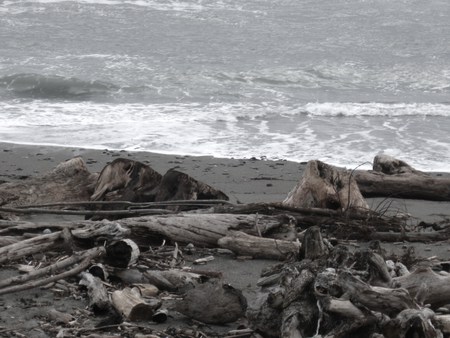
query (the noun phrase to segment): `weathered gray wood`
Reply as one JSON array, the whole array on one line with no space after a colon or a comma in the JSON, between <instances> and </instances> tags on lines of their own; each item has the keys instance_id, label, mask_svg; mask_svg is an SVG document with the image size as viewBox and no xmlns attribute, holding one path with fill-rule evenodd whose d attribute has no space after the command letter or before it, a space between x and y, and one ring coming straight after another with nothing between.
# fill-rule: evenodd
<instances>
[{"instance_id":1,"label":"weathered gray wood","mask_svg":"<svg viewBox=\"0 0 450 338\"><path fill-rule=\"evenodd\" d=\"M139 289L135 288L128 288L128 287L121 290L117 290L112 293L111 297L113 305L118 312L124 316L127 320L132 321L136 321L145 320L150 321L155 312L161 305L161 301L155 298L144 300L140 294Z\"/></svg>"},{"instance_id":2,"label":"weathered gray wood","mask_svg":"<svg viewBox=\"0 0 450 338\"><path fill-rule=\"evenodd\" d=\"M119 200L136 202L144 200L144 192L152 190L158 186L163 176L149 166L137 161L121 158L117 158L109 164L104 167L99 176L95 186L95 190L90 199L94 201L105 200Z\"/></svg>"},{"instance_id":3,"label":"weathered gray wood","mask_svg":"<svg viewBox=\"0 0 450 338\"><path fill-rule=\"evenodd\" d=\"M261 258L281 260L291 256L296 257L298 256L301 245L298 241L290 241L254 236L238 231L230 232L230 235L220 238L217 243L220 247L228 249L232 251L237 255L244 256L250 256L256 258Z\"/></svg>"},{"instance_id":4,"label":"weathered gray wood","mask_svg":"<svg viewBox=\"0 0 450 338\"><path fill-rule=\"evenodd\" d=\"M91 273L87 272L81 272L80 275L81 279L79 284L85 286L87 289L89 300L89 306L93 309L94 313L99 314L107 312L111 310L112 305L108 296L107 291L100 278L94 277Z\"/></svg>"},{"instance_id":5,"label":"weathered gray wood","mask_svg":"<svg viewBox=\"0 0 450 338\"><path fill-rule=\"evenodd\" d=\"M97 175L90 173L81 157L76 157L61 163L54 169L45 175L33 177L18 181L0 184L0 205L9 206L16 206L41 203L50 203L62 201L87 201L93 190Z\"/></svg>"},{"instance_id":6,"label":"weathered gray wood","mask_svg":"<svg viewBox=\"0 0 450 338\"><path fill-rule=\"evenodd\" d=\"M275 216L257 215L223 214L210 214L184 213L175 215L145 216L137 218L130 218L117 221L118 223L131 229L133 236L143 239L143 236L150 238L156 234L161 235L173 241L183 243L191 243L195 245L206 246L212 247L217 245L217 241L221 238L230 235L232 230L242 231L252 235L257 235L256 225L258 222L258 227L262 234L265 234L266 230L282 225L283 220Z\"/></svg>"},{"instance_id":7,"label":"weathered gray wood","mask_svg":"<svg viewBox=\"0 0 450 338\"><path fill-rule=\"evenodd\" d=\"M450 276L448 275L444 276L436 273L429 267L417 267L414 271L407 275L395 278L392 281L393 285L406 289L410 293L413 298L421 291L426 293L420 296L423 303L426 304L430 304L431 308L436 308L450 303Z\"/></svg>"},{"instance_id":8,"label":"weathered gray wood","mask_svg":"<svg viewBox=\"0 0 450 338\"><path fill-rule=\"evenodd\" d=\"M298 183L288 195L282 203L287 206L303 208L324 208L347 211L348 210L366 210L370 209L360 192L358 186L350 173L345 170L327 164L317 160L313 161L309 161L306 167L302 177Z\"/></svg>"},{"instance_id":9,"label":"weathered gray wood","mask_svg":"<svg viewBox=\"0 0 450 338\"><path fill-rule=\"evenodd\" d=\"M76 266L71 269L49 277L41 279L33 280L29 282L24 284L16 285L11 286L0 289L0 295L15 292L21 291L40 286L46 285L55 281L69 277L78 274L89 266L91 260L104 254L105 251L103 247L99 247L101 248L96 248L86 256L83 256L83 260Z\"/></svg>"},{"instance_id":10,"label":"weathered gray wood","mask_svg":"<svg viewBox=\"0 0 450 338\"><path fill-rule=\"evenodd\" d=\"M355 171L354 176L361 192L366 197L386 197L401 198L418 199L438 201L450 201L450 178L446 177L440 177L424 173L414 169L404 162L386 155L377 155L374 160L373 171Z\"/></svg>"}]
</instances>

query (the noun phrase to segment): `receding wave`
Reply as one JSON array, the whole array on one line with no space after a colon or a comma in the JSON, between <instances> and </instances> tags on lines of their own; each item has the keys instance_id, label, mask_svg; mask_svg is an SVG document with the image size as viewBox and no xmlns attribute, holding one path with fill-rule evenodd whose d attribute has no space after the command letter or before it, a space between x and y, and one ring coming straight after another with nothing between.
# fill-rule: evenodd
<instances>
[{"instance_id":1,"label":"receding wave","mask_svg":"<svg viewBox=\"0 0 450 338\"><path fill-rule=\"evenodd\" d=\"M90 99L95 96L104 95L121 89L113 84L96 80L90 81L82 80L77 78L52 75L45 75L30 73L16 74L5 76L0 78L0 86L17 96L42 99L73 99L77 100Z\"/></svg>"},{"instance_id":2,"label":"receding wave","mask_svg":"<svg viewBox=\"0 0 450 338\"><path fill-rule=\"evenodd\" d=\"M441 116L450 117L450 104L444 103L381 103L377 102L361 103L355 103L349 102L345 103L333 102L326 102L324 103L309 103L300 108L301 113L313 116L347 116L351 117L356 116Z\"/></svg>"}]
</instances>

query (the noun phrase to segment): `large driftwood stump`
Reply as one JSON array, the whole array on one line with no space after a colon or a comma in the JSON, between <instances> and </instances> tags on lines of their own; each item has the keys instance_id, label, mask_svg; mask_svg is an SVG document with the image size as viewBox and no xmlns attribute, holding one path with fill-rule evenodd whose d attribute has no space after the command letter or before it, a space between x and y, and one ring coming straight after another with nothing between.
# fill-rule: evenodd
<instances>
[{"instance_id":1,"label":"large driftwood stump","mask_svg":"<svg viewBox=\"0 0 450 338\"><path fill-rule=\"evenodd\" d=\"M450 178L434 176L416 170L403 161L399 160L387 155L378 155L374 158L373 167L373 171L357 171L353 174L362 194L367 197L387 197L417 199L440 201L450 201Z\"/></svg>"},{"instance_id":2,"label":"large driftwood stump","mask_svg":"<svg viewBox=\"0 0 450 338\"><path fill-rule=\"evenodd\" d=\"M357 185L351 174L344 170L332 166L317 160L308 162L302 178L282 203L287 206L302 208L324 208L338 210L361 209L367 210L369 207L361 194Z\"/></svg>"},{"instance_id":3,"label":"large driftwood stump","mask_svg":"<svg viewBox=\"0 0 450 338\"><path fill-rule=\"evenodd\" d=\"M164 175L160 184L156 189L155 196L155 201L187 200L206 200L210 199L227 200L229 199L227 195L205 183L201 182L186 174L170 168Z\"/></svg>"},{"instance_id":4,"label":"large driftwood stump","mask_svg":"<svg viewBox=\"0 0 450 338\"><path fill-rule=\"evenodd\" d=\"M137 161L122 158L118 158L103 168L96 184L95 191L91 196L91 200L118 200L136 202L166 201L177 200L216 199L228 200L228 197L222 192L202 182L198 181L184 173L171 169L163 176L154 170L149 166Z\"/></svg>"},{"instance_id":5,"label":"large driftwood stump","mask_svg":"<svg viewBox=\"0 0 450 338\"><path fill-rule=\"evenodd\" d=\"M84 201L88 200L93 191L97 175L89 172L84 161L81 157L76 157L61 163L54 169L45 175L33 177L18 181L0 184L0 205L18 206L22 205L51 203L65 201L65 202Z\"/></svg>"},{"instance_id":6,"label":"large driftwood stump","mask_svg":"<svg viewBox=\"0 0 450 338\"><path fill-rule=\"evenodd\" d=\"M93 193L90 199L95 201L102 200L117 200L137 202L145 200L144 196L147 191L151 191L157 187L161 181L162 175L155 171L149 166L137 161L122 158L118 158L104 167L99 176Z\"/></svg>"}]
</instances>

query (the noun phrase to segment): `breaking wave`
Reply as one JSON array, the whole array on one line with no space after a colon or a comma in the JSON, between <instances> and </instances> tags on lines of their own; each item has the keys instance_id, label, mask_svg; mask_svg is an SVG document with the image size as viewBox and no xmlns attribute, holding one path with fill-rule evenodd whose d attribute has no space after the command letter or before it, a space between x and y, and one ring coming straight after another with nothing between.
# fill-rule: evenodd
<instances>
[{"instance_id":1,"label":"breaking wave","mask_svg":"<svg viewBox=\"0 0 450 338\"><path fill-rule=\"evenodd\" d=\"M119 87L110 83L96 80L90 81L82 80L77 78L52 75L44 75L32 73L24 73L22 74L16 74L5 76L0 78L0 87L12 93L16 96L37 99L53 99L80 100L89 99L94 96L105 95L119 90Z\"/></svg>"}]
</instances>

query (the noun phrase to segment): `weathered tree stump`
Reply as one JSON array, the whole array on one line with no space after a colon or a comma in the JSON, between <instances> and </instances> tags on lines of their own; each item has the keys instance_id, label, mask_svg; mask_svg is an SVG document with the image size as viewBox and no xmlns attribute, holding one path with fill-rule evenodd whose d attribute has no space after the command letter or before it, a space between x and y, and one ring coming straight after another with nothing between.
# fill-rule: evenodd
<instances>
[{"instance_id":1,"label":"weathered tree stump","mask_svg":"<svg viewBox=\"0 0 450 338\"><path fill-rule=\"evenodd\" d=\"M0 205L17 206L35 204L51 203L64 201L68 202L81 201L87 201L94 190L94 185L98 175L90 173L81 157L76 157L58 164L57 167L45 175L33 177L18 181L0 184Z\"/></svg>"},{"instance_id":2,"label":"weathered tree stump","mask_svg":"<svg viewBox=\"0 0 450 338\"><path fill-rule=\"evenodd\" d=\"M337 210L355 210L357 209L368 210L369 206L362 196L356 183L351 174L344 170L332 166L317 160L313 161L309 161L302 177L298 183L288 195L282 203L287 206L302 208L325 208Z\"/></svg>"},{"instance_id":3,"label":"weathered tree stump","mask_svg":"<svg viewBox=\"0 0 450 338\"><path fill-rule=\"evenodd\" d=\"M153 200L146 195L144 199L146 192L151 191L157 187L161 181L162 175L155 171L149 166L137 161L121 158L117 158L109 164L104 167L99 176L95 186L95 190L91 197L92 201L107 200L112 201L116 200L136 202L145 201Z\"/></svg>"}]
</instances>

